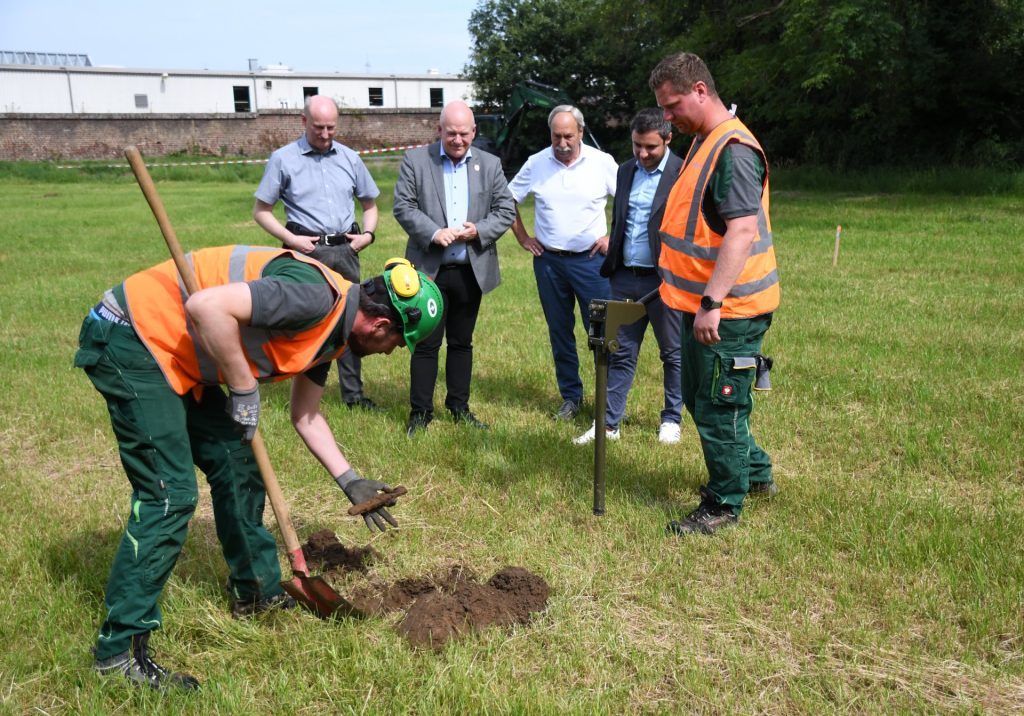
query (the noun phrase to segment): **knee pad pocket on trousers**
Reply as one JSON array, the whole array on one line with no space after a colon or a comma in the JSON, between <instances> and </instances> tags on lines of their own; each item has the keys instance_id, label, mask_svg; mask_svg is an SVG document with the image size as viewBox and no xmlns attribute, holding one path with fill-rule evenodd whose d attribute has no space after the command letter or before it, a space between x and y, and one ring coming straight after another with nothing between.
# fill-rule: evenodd
<instances>
[{"instance_id":1,"label":"knee pad pocket on trousers","mask_svg":"<svg viewBox=\"0 0 1024 716\"><path fill-rule=\"evenodd\" d=\"M715 361L715 368L711 383L711 397L713 404L717 405L735 407L746 406L751 403L751 395L755 371L755 365L752 357L739 357L716 354Z\"/></svg>"},{"instance_id":2,"label":"knee pad pocket on trousers","mask_svg":"<svg viewBox=\"0 0 1024 716\"><path fill-rule=\"evenodd\" d=\"M143 559L144 578L149 584L160 585L166 581L177 560L185 541L189 522L195 510L195 503L173 504L169 499L162 502L146 500L135 508L147 514L140 524L130 521L127 530L138 543L140 551L144 550Z\"/></svg>"}]
</instances>

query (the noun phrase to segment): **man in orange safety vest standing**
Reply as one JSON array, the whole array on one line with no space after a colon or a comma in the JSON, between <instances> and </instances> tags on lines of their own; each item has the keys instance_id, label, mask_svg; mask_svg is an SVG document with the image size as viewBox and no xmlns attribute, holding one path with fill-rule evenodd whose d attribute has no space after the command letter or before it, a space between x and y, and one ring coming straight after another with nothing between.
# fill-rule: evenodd
<instances>
[{"instance_id":1,"label":"man in orange safety vest standing","mask_svg":"<svg viewBox=\"0 0 1024 716\"><path fill-rule=\"evenodd\" d=\"M696 54L680 52L663 59L651 73L649 84L665 117L682 133L695 135L678 179L669 197L661 227L662 250L659 258L660 294L665 304L684 313L681 341L683 400L698 429L709 477L696 510L668 525L669 534L713 534L717 529L736 524L747 493L770 496L776 491L770 458L754 441L749 424L756 373L768 363L760 353L763 338L779 302L779 284L769 216L768 170L764 151L751 132L720 100L708 68Z\"/></svg>"}]
</instances>

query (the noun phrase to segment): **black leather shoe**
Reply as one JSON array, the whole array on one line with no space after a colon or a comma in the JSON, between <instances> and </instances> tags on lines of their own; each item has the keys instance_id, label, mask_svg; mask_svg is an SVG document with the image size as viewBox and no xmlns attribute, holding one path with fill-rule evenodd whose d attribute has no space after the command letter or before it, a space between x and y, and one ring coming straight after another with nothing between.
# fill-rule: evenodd
<instances>
[{"instance_id":1,"label":"black leather shoe","mask_svg":"<svg viewBox=\"0 0 1024 716\"><path fill-rule=\"evenodd\" d=\"M378 405L374 401L364 396L352 401L345 401L345 405L350 409L358 408L372 412L385 412L384 408Z\"/></svg>"},{"instance_id":2,"label":"black leather shoe","mask_svg":"<svg viewBox=\"0 0 1024 716\"><path fill-rule=\"evenodd\" d=\"M421 412L414 412L410 414L407 424L407 435L410 439L415 436L417 432L425 432L433 417Z\"/></svg>"},{"instance_id":3,"label":"black leather shoe","mask_svg":"<svg viewBox=\"0 0 1024 716\"><path fill-rule=\"evenodd\" d=\"M569 400L565 400L555 414L555 419L559 421L569 421L574 419L578 414L580 410L580 403Z\"/></svg>"},{"instance_id":4,"label":"black leather shoe","mask_svg":"<svg viewBox=\"0 0 1024 716\"><path fill-rule=\"evenodd\" d=\"M478 419L472 412L467 409L451 410L449 411L453 419L457 423L462 423L479 430L488 430L489 426Z\"/></svg>"}]
</instances>

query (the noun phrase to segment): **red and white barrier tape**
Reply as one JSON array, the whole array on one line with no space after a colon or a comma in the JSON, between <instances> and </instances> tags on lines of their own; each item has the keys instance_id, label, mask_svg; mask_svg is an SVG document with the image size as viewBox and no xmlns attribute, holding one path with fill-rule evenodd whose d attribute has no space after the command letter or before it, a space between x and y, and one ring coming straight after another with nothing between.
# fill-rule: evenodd
<instances>
[{"instance_id":1,"label":"red and white barrier tape","mask_svg":"<svg viewBox=\"0 0 1024 716\"><path fill-rule=\"evenodd\" d=\"M254 159L252 160L227 160L178 163L155 163L147 164L149 168L162 167L177 167L210 166L240 164L265 164L268 159ZM399 151L403 151L428 145L424 144L417 144L367 150L360 150L355 153L359 155L371 155ZM91 165L107 168L126 168L127 164L109 164L107 165ZM82 168L83 165L58 165L56 169L71 169Z\"/></svg>"}]
</instances>

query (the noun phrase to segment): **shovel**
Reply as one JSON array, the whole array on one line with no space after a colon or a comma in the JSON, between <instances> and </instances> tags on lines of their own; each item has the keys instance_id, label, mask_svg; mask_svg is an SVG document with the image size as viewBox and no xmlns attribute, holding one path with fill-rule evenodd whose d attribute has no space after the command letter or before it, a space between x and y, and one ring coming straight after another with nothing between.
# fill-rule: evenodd
<instances>
[{"instance_id":1,"label":"shovel","mask_svg":"<svg viewBox=\"0 0 1024 716\"><path fill-rule=\"evenodd\" d=\"M326 618L334 614L363 616L362 612L340 595L323 578L311 576L295 531L292 525L288 509L260 433L256 431L251 443L264 485L279 527L282 533L293 574L292 579L281 582L282 588L297 601L321 618ZM155 217L173 260L190 296L199 289L191 267L186 260L158 193L142 157L136 147L131 146L125 149L125 154L140 187Z\"/></svg>"}]
</instances>

